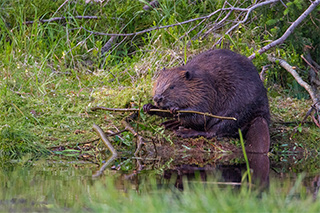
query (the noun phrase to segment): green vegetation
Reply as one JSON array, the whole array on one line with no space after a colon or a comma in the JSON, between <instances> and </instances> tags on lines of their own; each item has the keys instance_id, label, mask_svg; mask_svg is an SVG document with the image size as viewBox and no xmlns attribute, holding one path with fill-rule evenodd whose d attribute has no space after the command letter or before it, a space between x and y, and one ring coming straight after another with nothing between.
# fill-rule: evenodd
<instances>
[{"instance_id":1,"label":"green vegetation","mask_svg":"<svg viewBox=\"0 0 320 213\"><path fill-rule=\"evenodd\" d=\"M185 183L184 192L174 188L174 180L160 180L156 173L161 173L175 164L171 158L177 152L186 163L202 166L221 160L221 155L241 146L239 140L225 141L209 140L201 138L179 141L169 132L158 126L162 120L154 116L148 116L142 113L131 123L132 127L148 141L147 146L160 145L164 149L157 151L164 153L161 162L145 164L140 174L135 159L131 158L135 150L135 139L132 133L126 132L109 138L122 156L113 165L123 173L137 172L133 179L120 177L124 174L110 170L104 172L113 175L113 180L106 175L96 180L91 178L92 172L104 163L107 157L91 126L94 122L105 130L116 132L124 128L121 121L130 114L100 111L91 112L90 108L98 105L113 108L138 108L151 101L151 94L154 78L163 67L171 67L183 64L194 55L209 49L234 25L234 20L244 19L245 12L237 11L216 13L207 19L200 19L184 24L130 36L116 36L110 50L103 53L105 45L112 36L100 35L91 32L130 34L157 26L171 25L188 20L205 16L219 9L230 6L246 8L259 1L229 0L227 5L225 0L160 0L158 7L144 11L145 0L112 0L99 3L94 2L57 0L49 2L45 0L1 0L0 6L0 174L0 211L44 211L135 212L254 212L258 210L264 212L320 212L319 197L314 203L302 175L294 182L271 183L269 191L248 190L247 184L240 188L217 185L214 178L205 184L199 180L192 183ZM269 93L272 121L270 130L272 142L271 160L277 162L293 162L289 165L272 166L277 173L308 171L312 173L319 170L319 129L308 119L306 125L299 125L311 104L308 93L281 66L268 62L266 54L257 56L253 61L259 71L267 65L264 81ZM248 20L222 39L214 48L228 48L247 56L281 36L294 20L309 6L310 2L304 0L284 1L257 8L249 16ZM320 25L319 8L313 11L284 43L268 51L294 66L304 80L308 81L308 68L300 56L308 51L313 59L320 63ZM203 151L199 158L188 155L190 150ZM38 157L49 153L55 154L38 161ZM59 16L60 20L41 22ZM215 157L209 156L212 151L220 152ZM82 20L79 16L92 16ZM298 151L303 157L295 155ZM213 25L222 21L220 26Z\"/></svg>"},{"instance_id":2,"label":"green vegetation","mask_svg":"<svg viewBox=\"0 0 320 213\"><path fill-rule=\"evenodd\" d=\"M124 174L114 173L113 178L106 176L94 180L90 178L92 168L85 164L78 164L76 170L69 162L50 163L43 160L33 162L35 167L26 164L16 165L15 169L2 170L0 174L0 185L2 189L0 193L1 206L0 211L5 212L9 211L20 212L41 212L45 211L54 212L146 212L193 212L197 211L206 212L255 212L259 210L259 212L320 212L319 197L314 200L309 196L312 192L312 182L301 175L294 181L288 177L282 177L283 183L272 182L269 189L264 191L254 190L249 191L246 185L240 187L228 185L219 185L214 177L208 176L205 183L201 181L200 175L190 183L184 181L184 190L180 191L174 186L176 176L169 179L163 179L153 173L138 174L132 180L140 181L127 181Z\"/></svg>"},{"instance_id":3,"label":"green vegetation","mask_svg":"<svg viewBox=\"0 0 320 213\"><path fill-rule=\"evenodd\" d=\"M227 15L226 11L217 14L202 22L198 20L186 24L148 32L133 36L118 36L114 46L101 56L101 49L111 37L92 34L88 31L111 33L132 33L157 26L169 25L195 18L205 16L222 7L225 1L189 1L185 0L171 1L159 1L159 6L147 11L143 10L144 1L124 0L99 3L80 1L70 1L59 8L65 1L60 0L49 3L41 0L31 2L23 0L13 1L3 0L0 9L0 125L0 149L3 155L18 155L22 153L45 153L45 148L56 146L67 146L72 148L83 142L97 138L90 128L94 122L106 129L112 129L121 126L120 122L126 115L117 113L99 112L91 113L90 108L97 105L109 107L140 107L145 103L150 102L153 78L159 69L183 64L195 54L210 48L234 23L230 21L242 16L239 11L233 11L223 25L210 33L213 23L220 21ZM275 151L282 151L281 146L286 143L291 150L299 140L299 147L320 151L316 143L320 130L309 124L298 128L294 125L285 126L276 122L301 120L310 104L307 94L286 71L276 64L272 64L266 72L265 85L269 89L271 108L275 122L271 130ZM249 20L223 39L217 48L229 48L248 56L267 43L280 37L291 23L308 7L309 3L302 0L284 1L286 8L280 3L258 8L250 14ZM318 7L295 31L283 44L269 51L295 66L305 80L308 75L307 69L300 55L304 53L307 44L311 48L310 53L315 60L319 60L320 43L317 13ZM165 134L157 127L156 118L140 115L141 122L133 125L147 136ZM132 134L125 133L121 141L118 136L113 138L119 149L133 151ZM267 60L265 53L253 60L259 71L262 66L270 64ZM243 8L251 6L251 1L236 1L230 0L229 3ZM56 17L66 17L66 19L42 23L38 20L48 19ZM76 16L98 16L93 19L80 19ZM287 103L296 103L295 107Z\"/></svg>"}]
</instances>

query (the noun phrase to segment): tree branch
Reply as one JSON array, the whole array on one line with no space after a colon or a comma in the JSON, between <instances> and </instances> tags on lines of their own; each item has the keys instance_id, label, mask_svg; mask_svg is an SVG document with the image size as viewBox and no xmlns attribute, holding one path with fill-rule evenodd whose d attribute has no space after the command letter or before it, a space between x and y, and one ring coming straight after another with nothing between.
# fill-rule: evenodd
<instances>
[{"instance_id":1,"label":"tree branch","mask_svg":"<svg viewBox=\"0 0 320 213\"><path fill-rule=\"evenodd\" d=\"M145 141L143 137L136 132L130 125L127 121L123 120L122 123L125 127L125 129L131 132L134 136L135 137L137 137L137 143L136 150L134 154L134 156L137 156L142 147L142 145L145 145Z\"/></svg>"},{"instance_id":2,"label":"tree branch","mask_svg":"<svg viewBox=\"0 0 320 213\"><path fill-rule=\"evenodd\" d=\"M259 54L261 54L265 52L271 48L275 46L284 42L287 38L302 21L313 11L320 2L320 0L316 0L309 6L307 10L306 10L299 16L297 20L293 22L283 35L278 39L274 41L263 47L256 52ZM248 57L251 60L255 58L256 57L256 53L253 53L252 55Z\"/></svg>"},{"instance_id":3,"label":"tree branch","mask_svg":"<svg viewBox=\"0 0 320 213\"><path fill-rule=\"evenodd\" d=\"M285 60L281 59L278 59L270 55L268 55L268 60L274 63L275 63L279 62L280 66L281 66L289 72L302 87L306 89L310 96L313 101L314 104L318 104L319 101L316 95L309 84L305 82L293 68L292 66L288 64Z\"/></svg>"},{"instance_id":4,"label":"tree branch","mask_svg":"<svg viewBox=\"0 0 320 213\"><path fill-rule=\"evenodd\" d=\"M238 23L234 25L224 34L227 35L233 30L241 24L247 21L248 18L251 12L255 9L262 6L273 3L280 1L278 0L268 0L270 1L265 1L254 5L251 7L247 9L242 9L242 11L246 11L247 13L245 17L242 21L236 22ZM213 46L214 47L218 44L220 44L223 38L222 36ZM234 10L239 10L239 8L234 8Z\"/></svg>"},{"instance_id":5,"label":"tree branch","mask_svg":"<svg viewBox=\"0 0 320 213\"><path fill-rule=\"evenodd\" d=\"M63 17L58 17L47 19L39 19L38 21L42 23L51 22L63 20L70 19L99 19L99 17L97 16L79 16L69 17L61 16ZM32 24L37 21L27 21L22 24L28 25L26 24Z\"/></svg>"},{"instance_id":6,"label":"tree branch","mask_svg":"<svg viewBox=\"0 0 320 213\"><path fill-rule=\"evenodd\" d=\"M197 111L185 110L178 110L177 113L190 113L199 114L205 116L221 119L228 120L234 120L236 121L237 119L233 117L227 117L214 115L210 113L205 113ZM101 110L111 111L116 112L125 112L136 111L140 111L140 109L132 108L121 109L115 108L107 108L102 106L99 106L91 108L92 111ZM170 112L170 110L152 109L150 109L150 111L155 112Z\"/></svg>"},{"instance_id":7,"label":"tree branch","mask_svg":"<svg viewBox=\"0 0 320 213\"><path fill-rule=\"evenodd\" d=\"M191 19L181 22L176 23L174 24L162 26L158 26L150 28L140 31L132 33L106 33L91 31L83 27L70 29L71 30L83 29L84 30L95 35L108 36L137 36L137 35L149 32L156 30L169 28L182 25L196 21L210 18L219 12L226 11L247 11L248 13L244 21L243 22L248 18L250 12L258 7L279 1L280 0L270 0L255 5L248 9L246 8L240 8L231 6L231 7L226 8L222 8L215 11L206 16L199 17L197 18ZM240 24L240 23L233 27L234 28Z\"/></svg>"},{"instance_id":8,"label":"tree branch","mask_svg":"<svg viewBox=\"0 0 320 213\"><path fill-rule=\"evenodd\" d=\"M93 128L100 137L103 142L104 142L105 146L109 149L112 154L112 156L116 156L115 157L117 156L117 152L107 138L107 137L103 131L98 125L94 124L93 123Z\"/></svg>"}]
</instances>

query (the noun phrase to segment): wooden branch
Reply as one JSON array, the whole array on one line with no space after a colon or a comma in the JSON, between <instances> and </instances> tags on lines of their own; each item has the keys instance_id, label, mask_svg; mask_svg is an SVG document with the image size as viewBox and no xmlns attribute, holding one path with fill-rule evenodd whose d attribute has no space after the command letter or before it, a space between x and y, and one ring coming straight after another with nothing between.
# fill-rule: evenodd
<instances>
[{"instance_id":1,"label":"wooden branch","mask_svg":"<svg viewBox=\"0 0 320 213\"><path fill-rule=\"evenodd\" d=\"M225 34L225 35L229 35L230 32L236 28L241 24L246 22L251 12L255 9L262 6L273 3L280 1L278 0L271 0L262 2L259 3L254 5L249 8L245 9L242 9L242 11L246 11L247 13L244 19L238 22L229 29ZM223 38L222 36L217 42L216 41L212 48L216 46L218 44L220 44ZM236 8L234 8L234 10L239 10Z\"/></svg>"},{"instance_id":2,"label":"wooden branch","mask_svg":"<svg viewBox=\"0 0 320 213\"><path fill-rule=\"evenodd\" d=\"M142 145L145 145L145 141L143 137L138 134L131 126L127 121L123 120L122 123L125 127L125 129L131 132L134 136L135 137L137 137L137 143L136 150L134 154L134 156L137 156L142 147Z\"/></svg>"},{"instance_id":3,"label":"wooden branch","mask_svg":"<svg viewBox=\"0 0 320 213\"><path fill-rule=\"evenodd\" d=\"M300 123L302 126L306 121L307 119L311 114L314 110L314 107L313 106L311 107L310 108Z\"/></svg>"},{"instance_id":4,"label":"wooden branch","mask_svg":"<svg viewBox=\"0 0 320 213\"><path fill-rule=\"evenodd\" d=\"M67 17L63 16L61 17L57 17L49 19L40 19L36 21L27 21L22 24L28 25L26 24L33 24L33 23L38 21L42 23L51 22L64 20L69 19L99 19L99 17L97 16L81 16Z\"/></svg>"},{"instance_id":5,"label":"wooden branch","mask_svg":"<svg viewBox=\"0 0 320 213\"><path fill-rule=\"evenodd\" d=\"M285 60L281 59L278 59L270 55L268 55L268 60L274 63L275 63L279 62L280 66L281 66L289 72L302 87L306 89L310 96L313 101L314 104L318 103L319 101L316 95L309 84L305 82L293 68L292 66L288 64Z\"/></svg>"},{"instance_id":6,"label":"wooden branch","mask_svg":"<svg viewBox=\"0 0 320 213\"><path fill-rule=\"evenodd\" d=\"M260 6L271 3L279 1L280 0L271 0L269 1L264 2L254 5L251 10L251 9L232 7L234 6L232 6L228 8L222 8L217 10L213 12L208 15L196 18L191 19L181 22L176 23L174 24L162 26L158 26L150 28L140 31L132 33L106 33L91 31L83 27L70 29L71 30L75 30L82 29L86 31L95 35L108 36L137 36L137 35L149 32L156 30L169 28L177 26L180 26L189 23L199 20L208 19L213 16L219 12L226 11L250 11L249 13L254 9Z\"/></svg>"},{"instance_id":7,"label":"wooden branch","mask_svg":"<svg viewBox=\"0 0 320 213\"><path fill-rule=\"evenodd\" d=\"M205 113L196 111L186 110L178 110L177 113L192 113L201 115L211 117L220 119L225 120L234 120L236 121L237 119L233 117L227 117L214 115L210 113ZM122 109L112 108L108 108L100 106L95 107L91 108L92 111L101 110L111 111L116 112L125 112L136 111L140 111L140 109L132 108ZM152 109L149 110L152 112L166 112L170 113L170 110Z\"/></svg>"},{"instance_id":8,"label":"wooden branch","mask_svg":"<svg viewBox=\"0 0 320 213\"><path fill-rule=\"evenodd\" d=\"M293 22L283 35L278 39L274 41L263 47L256 52L259 54L261 54L265 52L271 48L275 46L284 42L287 38L302 21L315 9L320 2L320 0L316 0L296 19L297 20ZM251 60L255 58L256 57L256 53L253 53L252 55L248 57Z\"/></svg>"},{"instance_id":9,"label":"wooden branch","mask_svg":"<svg viewBox=\"0 0 320 213\"><path fill-rule=\"evenodd\" d=\"M116 159L117 155L112 155L100 168L96 173L91 176L94 178L99 177L107 167L108 166Z\"/></svg>"},{"instance_id":10,"label":"wooden branch","mask_svg":"<svg viewBox=\"0 0 320 213\"><path fill-rule=\"evenodd\" d=\"M318 127L320 128L320 125L317 119L316 119L314 115L312 116L311 117L313 121L317 126Z\"/></svg>"},{"instance_id":11,"label":"wooden branch","mask_svg":"<svg viewBox=\"0 0 320 213\"><path fill-rule=\"evenodd\" d=\"M313 110L314 108L318 113L320 110L320 101L317 95L310 85L303 80L299 75L292 67L292 66L282 59L278 59L269 55L268 56L268 60L275 63L278 61L280 65L281 66L287 70L295 79L302 87L306 89L310 96L313 102L313 105L311 109L309 109L309 110L301 123L302 124L311 113ZM314 122L318 127L319 125L319 123L314 116L311 116Z\"/></svg>"},{"instance_id":12,"label":"wooden branch","mask_svg":"<svg viewBox=\"0 0 320 213\"><path fill-rule=\"evenodd\" d=\"M107 137L103 131L98 125L94 124L93 123L93 128L100 137L101 139L104 143L107 148L111 151L112 155L113 156L117 156L117 152L107 138Z\"/></svg>"},{"instance_id":13,"label":"wooden branch","mask_svg":"<svg viewBox=\"0 0 320 213\"><path fill-rule=\"evenodd\" d=\"M319 74L319 71L306 59L302 54L301 57L311 68L312 69L316 72L315 73Z\"/></svg>"},{"instance_id":14,"label":"wooden branch","mask_svg":"<svg viewBox=\"0 0 320 213\"><path fill-rule=\"evenodd\" d=\"M103 56L103 54L111 49L116 41L116 39L119 37L117 36L111 36L111 37L101 49L101 53Z\"/></svg>"},{"instance_id":15,"label":"wooden branch","mask_svg":"<svg viewBox=\"0 0 320 213\"><path fill-rule=\"evenodd\" d=\"M54 13L52 16L53 18L57 12L67 3L71 0L65 0Z\"/></svg>"}]
</instances>

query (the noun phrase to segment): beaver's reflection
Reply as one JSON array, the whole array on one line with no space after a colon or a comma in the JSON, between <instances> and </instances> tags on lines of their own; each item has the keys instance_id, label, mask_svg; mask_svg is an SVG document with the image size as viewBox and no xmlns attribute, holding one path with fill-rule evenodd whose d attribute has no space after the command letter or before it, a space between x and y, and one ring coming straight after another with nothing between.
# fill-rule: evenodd
<instances>
[{"instance_id":1,"label":"beaver's reflection","mask_svg":"<svg viewBox=\"0 0 320 213\"><path fill-rule=\"evenodd\" d=\"M200 167L192 165L182 165L178 166L174 169L166 170L163 177L170 180L175 179L175 186L179 189L183 190L184 186L183 185L184 180L193 181L191 180L199 179L205 182L210 177L218 181L217 184L227 184L234 185L237 187L241 185L242 176L246 170L246 164L234 164L230 165L224 164L219 164L217 165L207 165L203 167ZM269 179L270 163L269 159L267 155L257 154L249 154L248 159L252 175L252 180L253 184L259 188L266 188L269 184Z\"/></svg>"}]
</instances>

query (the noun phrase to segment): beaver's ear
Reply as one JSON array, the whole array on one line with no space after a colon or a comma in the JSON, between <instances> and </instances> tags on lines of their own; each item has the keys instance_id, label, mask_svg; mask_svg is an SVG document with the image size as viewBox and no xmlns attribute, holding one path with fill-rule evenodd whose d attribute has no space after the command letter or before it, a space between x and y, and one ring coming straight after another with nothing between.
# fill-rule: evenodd
<instances>
[{"instance_id":1,"label":"beaver's ear","mask_svg":"<svg viewBox=\"0 0 320 213\"><path fill-rule=\"evenodd\" d=\"M193 77L191 72L186 70L185 72L185 76L186 80L191 80L192 78Z\"/></svg>"}]
</instances>

